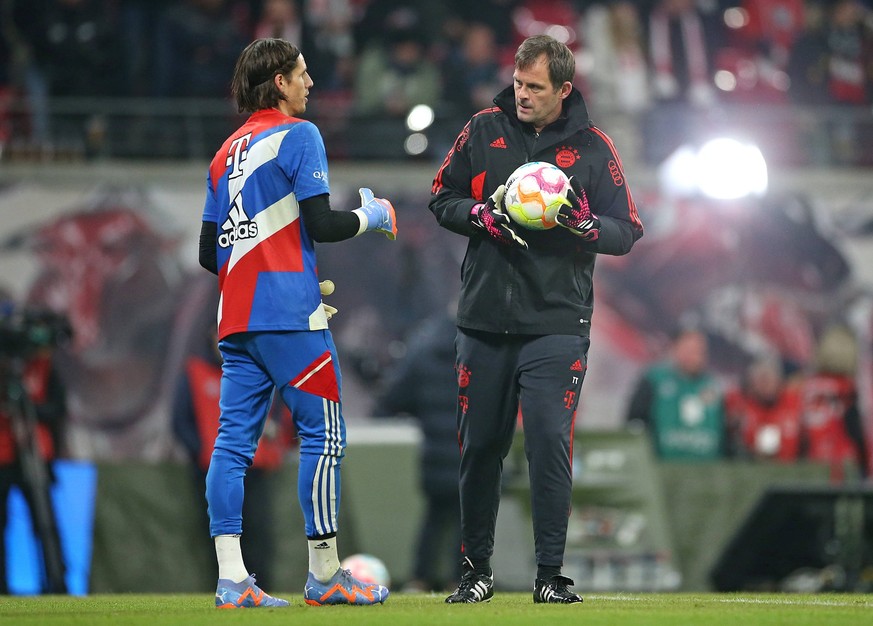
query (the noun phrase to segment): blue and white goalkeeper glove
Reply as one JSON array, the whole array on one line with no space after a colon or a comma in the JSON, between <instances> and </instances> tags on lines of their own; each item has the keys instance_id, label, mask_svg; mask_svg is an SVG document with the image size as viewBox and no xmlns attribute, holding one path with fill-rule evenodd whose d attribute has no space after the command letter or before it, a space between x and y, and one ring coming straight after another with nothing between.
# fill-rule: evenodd
<instances>
[{"instance_id":1,"label":"blue and white goalkeeper glove","mask_svg":"<svg viewBox=\"0 0 873 626\"><path fill-rule=\"evenodd\" d=\"M391 240L396 240L397 228L395 211L390 201L375 197L369 188L360 188L361 207L352 211L359 215L362 225L361 232L374 231L383 233Z\"/></svg>"}]
</instances>

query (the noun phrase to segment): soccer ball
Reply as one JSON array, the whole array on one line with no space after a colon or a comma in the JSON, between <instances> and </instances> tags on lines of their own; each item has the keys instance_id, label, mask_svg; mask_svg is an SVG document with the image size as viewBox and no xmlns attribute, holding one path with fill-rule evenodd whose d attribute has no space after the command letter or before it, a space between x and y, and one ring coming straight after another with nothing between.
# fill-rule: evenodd
<instances>
[{"instance_id":1,"label":"soccer ball","mask_svg":"<svg viewBox=\"0 0 873 626\"><path fill-rule=\"evenodd\" d=\"M532 162L524 164L515 170L507 179L504 200L505 210L513 221L526 228L534 230L544 230L552 228L557 225L555 218L561 205L570 205L565 195L570 186L568 177L559 167L546 162Z\"/></svg>"},{"instance_id":2,"label":"soccer ball","mask_svg":"<svg viewBox=\"0 0 873 626\"><path fill-rule=\"evenodd\" d=\"M374 556L367 554L355 554L344 559L341 563L342 568L350 571L352 576L364 583L382 585L388 587L390 583L390 576L386 566L381 560Z\"/></svg>"}]
</instances>

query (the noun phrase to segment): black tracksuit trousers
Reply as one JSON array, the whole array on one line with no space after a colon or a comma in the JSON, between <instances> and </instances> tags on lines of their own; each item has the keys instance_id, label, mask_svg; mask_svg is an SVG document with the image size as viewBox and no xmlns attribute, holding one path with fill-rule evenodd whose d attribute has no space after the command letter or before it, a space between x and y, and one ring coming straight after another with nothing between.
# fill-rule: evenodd
<instances>
[{"instance_id":1,"label":"black tracksuit trousers","mask_svg":"<svg viewBox=\"0 0 873 626\"><path fill-rule=\"evenodd\" d=\"M460 483L463 553L475 563L490 558L493 553L496 521L500 497L503 462L511 447L520 408L530 479L532 517L537 565L563 566L572 487L572 440L576 408L587 362L589 337L565 335L517 335L490 333L460 328L456 340L459 392L457 416L461 449Z\"/></svg>"}]
</instances>

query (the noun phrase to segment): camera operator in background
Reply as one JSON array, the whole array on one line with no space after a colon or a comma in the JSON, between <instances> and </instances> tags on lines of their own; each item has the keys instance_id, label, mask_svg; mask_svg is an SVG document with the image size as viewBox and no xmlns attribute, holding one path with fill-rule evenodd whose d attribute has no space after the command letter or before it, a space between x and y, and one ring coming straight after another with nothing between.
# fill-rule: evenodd
<instances>
[{"instance_id":1,"label":"camera operator in background","mask_svg":"<svg viewBox=\"0 0 873 626\"><path fill-rule=\"evenodd\" d=\"M63 430L66 414L66 393L54 361L55 348L61 340L69 337L70 328L66 319L53 313L29 311L16 312L9 298L0 294L0 534L0 593L9 594L4 536L7 523L7 498L12 487L17 486L21 491L30 510L34 533L41 543L45 567L43 589L51 593L65 593L64 567L56 521L49 492L53 480L52 461L63 449Z\"/></svg>"}]
</instances>

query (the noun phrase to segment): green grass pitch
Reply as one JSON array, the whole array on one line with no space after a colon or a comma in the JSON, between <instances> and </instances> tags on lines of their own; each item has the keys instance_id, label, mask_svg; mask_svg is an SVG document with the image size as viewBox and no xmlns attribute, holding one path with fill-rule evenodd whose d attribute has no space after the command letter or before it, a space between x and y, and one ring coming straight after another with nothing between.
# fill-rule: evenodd
<instances>
[{"instance_id":1,"label":"green grass pitch","mask_svg":"<svg viewBox=\"0 0 873 626\"><path fill-rule=\"evenodd\" d=\"M549 625L580 624L587 626L682 626L688 625L733 626L783 625L856 626L873 623L873 595L845 594L790 595L784 594L586 594L582 605L533 605L530 593L497 593L490 603L478 605L445 605L442 595L407 595L395 593L384 604L371 607L310 607L304 604L300 594L275 594L291 601L292 607L281 609L216 610L211 595L121 595L0 597L0 623L19 626L121 626L255 624L259 626L300 624L401 626L427 624L503 626L537 624Z\"/></svg>"}]
</instances>

